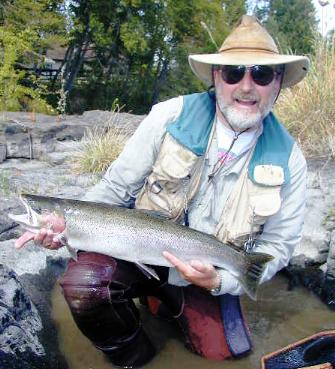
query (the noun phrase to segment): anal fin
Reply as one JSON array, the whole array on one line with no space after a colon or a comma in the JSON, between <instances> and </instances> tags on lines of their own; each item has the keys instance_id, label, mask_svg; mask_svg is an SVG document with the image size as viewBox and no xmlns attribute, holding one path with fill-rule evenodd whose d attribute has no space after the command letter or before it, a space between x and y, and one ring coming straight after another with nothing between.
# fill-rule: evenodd
<instances>
[{"instance_id":1,"label":"anal fin","mask_svg":"<svg viewBox=\"0 0 335 369\"><path fill-rule=\"evenodd\" d=\"M144 264L139 262L135 262L136 266L149 278L153 277L158 280L160 280L159 276L158 275L154 269Z\"/></svg>"}]
</instances>

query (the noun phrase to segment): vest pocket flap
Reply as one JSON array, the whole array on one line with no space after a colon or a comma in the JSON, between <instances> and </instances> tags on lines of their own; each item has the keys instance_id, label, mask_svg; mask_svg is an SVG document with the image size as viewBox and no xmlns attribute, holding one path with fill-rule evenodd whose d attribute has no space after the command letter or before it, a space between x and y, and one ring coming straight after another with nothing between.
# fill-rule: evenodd
<instances>
[{"instance_id":1,"label":"vest pocket flap","mask_svg":"<svg viewBox=\"0 0 335 369\"><path fill-rule=\"evenodd\" d=\"M253 210L254 215L262 217L267 217L277 213L281 206L280 186L275 186L273 187L258 187L258 189L253 191L250 194L250 205Z\"/></svg>"},{"instance_id":2,"label":"vest pocket flap","mask_svg":"<svg viewBox=\"0 0 335 369\"><path fill-rule=\"evenodd\" d=\"M282 167L274 165L257 165L254 169L254 181L259 184L266 186L279 186L283 184L284 182L284 171Z\"/></svg>"},{"instance_id":3,"label":"vest pocket flap","mask_svg":"<svg viewBox=\"0 0 335 369\"><path fill-rule=\"evenodd\" d=\"M193 153L179 144L168 134L167 134L164 141L164 144L161 149L158 160L156 162L154 168L154 173L160 173L160 177L167 180L176 179L184 179L189 177L195 164L198 160L198 157Z\"/></svg>"},{"instance_id":4,"label":"vest pocket flap","mask_svg":"<svg viewBox=\"0 0 335 369\"><path fill-rule=\"evenodd\" d=\"M160 170L161 173L165 173L168 177L169 178L183 179L189 177L196 160L192 161L191 166L189 160L181 158L176 155L177 156L168 157L168 156L161 158L163 159L160 164L161 167Z\"/></svg>"}]
</instances>

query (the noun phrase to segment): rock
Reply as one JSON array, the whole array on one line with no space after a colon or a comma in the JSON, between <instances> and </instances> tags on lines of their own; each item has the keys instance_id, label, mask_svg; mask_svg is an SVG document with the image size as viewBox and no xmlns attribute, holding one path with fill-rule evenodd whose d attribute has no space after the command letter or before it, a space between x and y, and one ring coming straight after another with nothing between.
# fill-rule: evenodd
<instances>
[{"instance_id":1,"label":"rock","mask_svg":"<svg viewBox=\"0 0 335 369\"><path fill-rule=\"evenodd\" d=\"M335 176L331 174L335 172L335 164L332 162L326 162L319 160L315 160L309 159L308 164L307 193L307 197L305 217L305 221L302 240L295 250L289 265L298 266L316 264L322 264L327 262L330 244L330 238L332 227L335 223L330 215L331 209L335 209L335 198L332 190L335 184Z\"/></svg>"},{"instance_id":2,"label":"rock","mask_svg":"<svg viewBox=\"0 0 335 369\"><path fill-rule=\"evenodd\" d=\"M296 249L287 269L292 285L301 284L319 296L330 308L335 309L335 201L335 197L333 189L335 184L335 163L332 161L315 160L309 159L308 164L307 199L305 221L302 240Z\"/></svg>"},{"instance_id":3,"label":"rock","mask_svg":"<svg viewBox=\"0 0 335 369\"><path fill-rule=\"evenodd\" d=\"M15 362L25 364L26 361L39 363L43 362L45 355L45 351L43 346L38 337L38 333L42 330L42 322L37 310L30 298L24 290L15 272L0 264L0 319L1 323L0 328L0 348L1 352L0 359L0 367L7 368L11 366L4 366L4 362L9 358Z\"/></svg>"},{"instance_id":4,"label":"rock","mask_svg":"<svg viewBox=\"0 0 335 369\"><path fill-rule=\"evenodd\" d=\"M13 241L2 242L0 259L6 266L0 264L0 368L12 369L17 368L40 369L56 368L63 369L68 368L58 348L57 333L50 315L51 311L51 293L58 277L63 273L68 259L67 251L51 252L31 244L19 251L14 249ZM15 268L16 272L11 269Z\"/></svg>"},{"instance_id":5,"label":"rock","mask_svg":"<svg viewBox=\"0 0 335 369\"><path fill-rule=\"evenodd\" d=\"M6 157L9 158L23 158L30 159L34 158L33 151L33 145L31 137L32 136L28 133L15 133L8 138L6 137L7 146L6 147Z\"/></svg>"},{"instance_id":6,"label":"rock","mask_svg":"<svg viewBox=\"0 0 335 369\"><path fill-rule=\"evenodd\" d=\"M329 280L334 280L335 282L335 230L333 230L331 234L330 241L329 251L327 259L327 263L326 278Z\"/></svg>"},{"instance_id":7,"label":"rock","mask_svg":"<svg viewBox=\"0 0 335 369\"><path fill-rule=\"evenodd\" d=\"M11 200L4 198L2 198L0 209L0 241L4 241L18 236L19 233L18 228L16 223L10 219L7 215L10 213L14 213L18 212L19 208L17 201L16 201L12 199Z\"/></svg>"},{"instance_id":8,"label":"rock","mask_svg":"<svg viewBox=\"0 0 335 369\"><path fill-rule=\"evenodd\" d=\"M1 139L0 142L0 163L1 163L6 159L7 155L7 151L6 144L1 142Z\"/></svg>"},{"instance_id":9,"label":"rock","mask_svg":"<svg viewBox=\"0 0 335 369\"><path fill-rule=\"evenodd\" d=\"M29 114L23 113L5 113L7 117L12 118L0 123L0 163L7 158L40 159L47 153L54 152L56 142L80 141L87 129L99 126L103 127L110 126L126 127L128 131L134 131L144 117L125 113L116 114L108 111L89 111L80 116L66 116L61 121L56 117L37 114L36 122L32 122Z\"/></svg>"}]
</instances>

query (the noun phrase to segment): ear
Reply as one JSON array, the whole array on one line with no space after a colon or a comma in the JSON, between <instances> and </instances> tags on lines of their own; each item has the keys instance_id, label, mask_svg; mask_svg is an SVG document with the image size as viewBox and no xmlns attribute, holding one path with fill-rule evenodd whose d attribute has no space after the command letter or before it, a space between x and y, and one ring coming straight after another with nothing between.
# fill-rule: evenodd
<instances>
[{"instance_id":1,"label":"ear","mask_svg":"<svg viewBox=\"0 0 335 369\"><path fill-rule=\"evenodd\" d=\"M212 68L212 82L214 83L212 83L214 87L217 85L217 78L220 78L220 71L218 69Z\"/></svg>"}]
</instances>

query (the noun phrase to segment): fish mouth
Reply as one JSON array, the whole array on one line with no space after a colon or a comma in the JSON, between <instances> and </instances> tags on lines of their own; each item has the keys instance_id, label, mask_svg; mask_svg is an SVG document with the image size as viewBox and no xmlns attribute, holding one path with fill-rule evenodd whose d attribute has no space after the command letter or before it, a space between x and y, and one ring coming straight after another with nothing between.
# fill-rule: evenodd
<instances>
[{"instance_id":1,"label":"fish mouth","mask_svg":"<svg viewBox=\"0 0 335 369\"><path fill-rule=\"evenodd\" d=\"M8 217L16 222L21 225L28 230L33 231L37 231L40 227L40 215L32 209L27 200L21 195L20 200L24 207L27 213L18 215L14 214L8 214Z\"/></svg>"}]
</instances>

